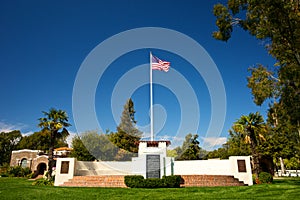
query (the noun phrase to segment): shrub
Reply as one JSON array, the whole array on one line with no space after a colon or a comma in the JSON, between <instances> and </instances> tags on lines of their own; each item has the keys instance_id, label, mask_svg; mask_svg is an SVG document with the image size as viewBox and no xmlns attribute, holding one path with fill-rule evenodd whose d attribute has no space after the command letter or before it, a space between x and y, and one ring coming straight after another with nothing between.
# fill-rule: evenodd
<instances>
[{"instance_id":1,"label":"shrub","mask_svg":"<svg viewBox=\"0 0 300 200\"><path fill-rule=\"evenodd\" d=\"M31 174L26 175L26 178L30 179L34 178L34 173L29 173Z\"/></svg>"},{"instance_id":2,"label":"shrub","mask_svg":"<svg viewBox=\"0 0 300 200\"><path fill-rule=\"evenodd\" d=\"M261 172L260 174L259 172L259 182L262 183L272 183L273 181L273 176L269 173L265 172Z\"/></svg>"},{"instance_id":3,"label":"shrub","mask_svg":"<svg viewBox=\"0 0 300 200\"><path fill-rule=\"evenodd\" d=\"M181 177L179 176L163 176L163 178L162 179L156 178L152 178L144 179L144 177L140 175L135 175L133 176L125 176L124 181L127 187L134 188L171 188L180 187Z\"/></svg>"},{"instance_id":4,"label":"shrub","mask_svg":"<svg viewBox=\"0 0 300 200\"><path fill-rule=\"evenodd\" d=\"M9 169L10 165L9 167L9 164L5 163L4 165L0 166L0 174L6 174L8 169Z\"/></svg>"},{"instance_id":5,"label":"shrub","mask_svg":"<svg viewBox=\"0 0 300 200\"><path fill-rule=\"evenodd\" d=\"M165 185L163 179L157 178L147 178L149 179L144 179L143 182L143 184L142 184L144 188L160 188L165 187Z\"/></svg>"},{"instance_id":6,"label":"shrub","mask_svg":"<svg viewBox=\"0 0 300 200\"><path fill-rule=\"evenodd\" d=\"M2 173L1 172L0 177L9 177L8 173Z\"/></svg>"},{"instance_id":7,"label":"shrub","mask_svg":"<svg viewBox=\"0 0 300 200\"><path fill-rule=\"evenodd\" d=\"M259 184L259 181L255 174L252 174L253 185L254 184Z\"/></svg>"},{"instance_id":8,"label":"shrub","mask_svg":"<svg viewBox=\"0 0 300 200\"><path fill-rule=\"evenodd\" d=\"M134 188L136 188L143 187L142 182L143 184L144 177L140 175L129 175L131 176L126 176L124 177L124 181L127 187Z\"/></svg>"},{"instance_id":9,"label":"shrub","mask_svg":"<svg viewBox=\"0 0 300 200\"><path fill-rule=\"evenodd\" d=\"M22 168L22 176L24 177L28 177L32 172L29 167L25 167L27 168Z\"/></svg>"},{"instance_id":10,"label":"shrub","mask_svg":"<svg viewBox=\"0 0 300 200\"><path fill-rule=\"evenodd\" d=\"M10 167L7 171L7 175L13 177L25 177L30 174L31 174L31 172L30 168L26 167L27 168L23 168L20 166L12 166L14 167Z\"/></svg>"},{"instance_id":11,"label":"shrub","mask_svg":"<svg viewBox=\"0 0 300 200\"><path fill-rule=\"evenodd\" d=\"M171 176L164 176L163 179L165 183L165 186L168 188L178 188L180 187L181 177L182 176L177 175L173 175Z\"/></svg>"},{"instance_id":12,"label":"shrub","mask_svg":"<svg viewBox=\"0 0 300 200\"><path fill-rule=\"evenodd\" d=\"M53 186L54 184L55 183L51 180L46 179L42 178L40 179L38 179L32 183L32 185L39 186Z\"/></svg>"},{"instance_id":13,"label":"shrub","mask_svg":"<svg viewBox=\"0 0 300 200\"><path fill-rule=\"evenodd\" d=\"M13 166L15 167L10 167L7 171L8 175L14 177L22 177L22 167L20 166Z\"/></svg>"}]
</instances>

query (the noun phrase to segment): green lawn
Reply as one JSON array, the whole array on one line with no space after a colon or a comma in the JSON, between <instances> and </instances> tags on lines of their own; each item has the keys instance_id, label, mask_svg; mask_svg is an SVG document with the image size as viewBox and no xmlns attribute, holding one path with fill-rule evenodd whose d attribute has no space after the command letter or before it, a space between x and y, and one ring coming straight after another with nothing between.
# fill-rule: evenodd
<instances>
[{"instance_id":1,"label":"green lawn","mask_svg":"<svg viewBox=\"0 0 300 200\"><path fill-rule=\"evenodd\" d=\"M76 188L62 187L40 186L32 186L32 181L20 178L0 178L0 200L10 200L26 199L30 200L35 199L46 199L53 200L58 199L62 200L69 199L75 200L76 199L131 199L133 200L138 199L144 199L142 200L152 199L156 200L163 199L300 199L300 178L287 178L275 180L273 184L269 184L237 187L210 187L194 188L160 189L141 189L119 188Z\"/></svg>"}]
</instances>

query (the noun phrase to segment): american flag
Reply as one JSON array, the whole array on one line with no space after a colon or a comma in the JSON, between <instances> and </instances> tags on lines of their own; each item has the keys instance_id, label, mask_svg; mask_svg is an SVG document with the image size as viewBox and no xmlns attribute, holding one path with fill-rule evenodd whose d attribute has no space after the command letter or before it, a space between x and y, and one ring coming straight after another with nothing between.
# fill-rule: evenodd
<instances>
[{"instance_id":1,"label":"american flag","mask_svg":"<svg viewBox=\"0 0 300 200\"><path fill-rule=\"evenodd\" d=\"M160 59L152 55L152 70L158 70L168 72L170 67L170 62L160 60Z\"/></svg>"}]
</instances>

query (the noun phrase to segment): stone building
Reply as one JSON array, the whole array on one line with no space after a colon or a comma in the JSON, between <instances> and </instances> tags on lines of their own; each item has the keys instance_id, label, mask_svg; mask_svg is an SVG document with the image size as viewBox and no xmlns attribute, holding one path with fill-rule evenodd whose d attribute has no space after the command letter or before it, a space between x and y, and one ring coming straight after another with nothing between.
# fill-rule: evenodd
<instances>
[{"instance_id":1,"label":"stone building","mask_svg":"<svg viewBox=\"0 0 300 200\"><path fill-rule=\"evenodd\" d=\"M23 168L28 167L29 167L31 171L35 173L35 177L36 176L44 174L44 171L48 170L48 156L45 152L40 150L35 150L24 149L20 150L12 151L10 166L22 166ZM69 154L72 149L67 147L61 147L54 150L54 157L55 161L57 157L68 157Z\"/></svg>"}]
</instances>

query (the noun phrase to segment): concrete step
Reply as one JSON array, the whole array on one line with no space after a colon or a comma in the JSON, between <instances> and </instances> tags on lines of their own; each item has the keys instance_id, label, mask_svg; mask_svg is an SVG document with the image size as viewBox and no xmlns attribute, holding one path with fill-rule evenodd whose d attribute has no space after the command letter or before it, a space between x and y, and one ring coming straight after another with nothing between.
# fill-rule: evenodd
<instances>
[{"instance_id":1,"label":"concrete step","mask_svg":"<svg viewBox=\"0 0 300 200\"><path fill-rule=\"evenodd\" d=\"M205 187L210 186L208 187L219 186L244 186L245 184L232 176L214 175L181 175L182 178L181 187ZM122 187L122 188L126 187L125 183L124 182L124 175L99 175L95 176L75 176L70 180L61 185L62 186L73 187Z\"/></svg>"},{"instance_id":2,"label":"concrete step","mask_svg":"<svg viewBox=\"0 0 300 200\"><path fill-rule=\"evenodd\" d=\"M212 186L244 186L245 184L232 176L220 175L181 175L182 178L181 187L193 187Z\"/></svg>"},{"instance_id":3,"label":"concrete step","mask_svg":"<svg viewBox=\"0 0 300 200\"><path fill-rule=\"evenodd\" d=\"M126 187L125 183L124 182L124 175L105 175L101 176L74 176L73 179L69 180L69 181L62 184L62 186L77 187Z\"/></svg>"}]
</instances>

